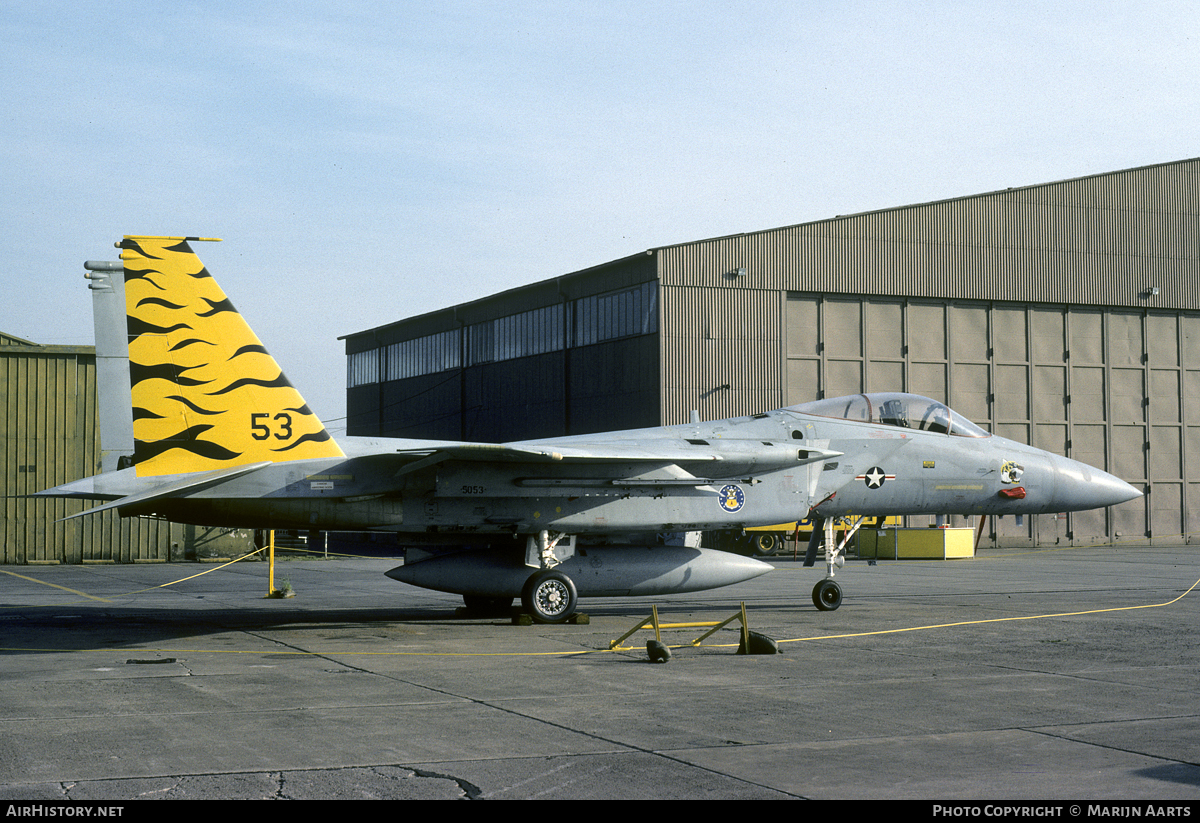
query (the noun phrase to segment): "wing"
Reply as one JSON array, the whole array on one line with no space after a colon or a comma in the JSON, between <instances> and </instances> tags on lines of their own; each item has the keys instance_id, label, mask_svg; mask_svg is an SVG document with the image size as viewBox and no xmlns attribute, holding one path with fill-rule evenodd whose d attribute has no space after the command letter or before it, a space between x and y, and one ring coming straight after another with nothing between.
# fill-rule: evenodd
<instances>
[{"instance_id":1,"label":"wing","mask_svg":"<svg viewBox=\"0 0 1200 823\"><path fill-rule=\"evenodd\" d=\"M503 444L446 444L430 449L399 450L395 454L403 463L396 471L397 477L449 461L482 464L593 464L604 463L674 465L688 471L692 477L706 483L714 479L750 472L761 473L786 469L841 456L842 452L813 448L798 449L793 444L758 441L723 441L718 445L652 439L644 441L622 441L573 444L566 442Z\"/></svg>"}]
</instances>

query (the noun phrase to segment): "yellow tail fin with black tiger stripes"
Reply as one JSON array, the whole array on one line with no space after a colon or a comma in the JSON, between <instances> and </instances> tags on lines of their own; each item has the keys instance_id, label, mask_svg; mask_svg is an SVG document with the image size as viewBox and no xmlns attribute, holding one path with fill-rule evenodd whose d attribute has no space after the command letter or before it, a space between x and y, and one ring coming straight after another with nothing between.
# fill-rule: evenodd
<instances>
[{"instance_id":1,"label":"yellow tail fin with black tiger stripes","mask_svg":"<svg viewBox=\"0 0 1200 823\"><path fill-rule=\"evenodd\" d=\"M340 449L188 245L203 238L126 236L120 244L124 271L134 435L134 459L138 476L154 476L219 469L259 462L343 456Z\"/></svg>"}]
</instances>

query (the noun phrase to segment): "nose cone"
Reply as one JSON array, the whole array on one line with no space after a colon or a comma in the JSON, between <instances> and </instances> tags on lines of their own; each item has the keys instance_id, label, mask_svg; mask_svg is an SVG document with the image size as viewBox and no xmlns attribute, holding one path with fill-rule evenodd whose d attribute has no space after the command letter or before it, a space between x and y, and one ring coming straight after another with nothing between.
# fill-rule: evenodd
<instances>
[{"instance_id":1,"label":"nose cone","mask_svg":"<svg viewBox=\"0 0 1200 823\"><path fill-rule=\"evenodd\" d=\"M1141 492L1126 482L1110 474L1077 461L1059 457L1054 462L1054 510L1065 512L1093 509L1119 504L1143 496Z\"/></svg>"}]
</instances>

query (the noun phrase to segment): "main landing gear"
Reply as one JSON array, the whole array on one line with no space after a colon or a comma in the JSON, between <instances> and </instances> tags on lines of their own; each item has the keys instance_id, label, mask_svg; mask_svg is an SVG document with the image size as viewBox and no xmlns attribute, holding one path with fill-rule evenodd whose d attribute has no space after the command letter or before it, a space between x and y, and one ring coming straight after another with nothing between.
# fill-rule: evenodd
<instances>
[{"instance_id":1,"label":"main landing gear","mask_svg":"<svg viewBox=\"0 0 1200 823\"><path fill-rule=\"evenodd\" d=\"M542 569L532 574L523 587L521 598L524 609L538 623L552 624L565 622L574 612L577 604L577 594L575 585L567 575L553 569Z\"/></svg>"},{"instance_id":2,"label":"main landing gear","mask_svg":"<svg viewBox=\"0 0 1200 823\"><path fill-rule=\"evenodd\" d=\"M575 585L568 575L554 568L561 560L555 555L555 547L566 537L564 549L569 557L574 551L574 538L559 534L551 540L549 531L542 530L535 536L530 537L527 544L526 565L540 567L529 576L522 589L521 600L524 611L532 617L535 622L547 624L563 623L575 612L578 598Z\"/></svg>"}]
</instances>

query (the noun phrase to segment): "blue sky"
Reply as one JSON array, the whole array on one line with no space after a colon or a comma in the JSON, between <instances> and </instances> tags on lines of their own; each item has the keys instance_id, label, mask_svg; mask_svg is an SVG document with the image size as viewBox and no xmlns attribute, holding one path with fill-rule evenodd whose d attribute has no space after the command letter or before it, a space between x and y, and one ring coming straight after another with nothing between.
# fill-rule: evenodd
<instances>
[{"instance_id":1,"label":"blue sky","mask_svg":"<svg viewBox=\"0 0 1200 823\"><path fill-rule=\"evenodd\" d=\"M196 250L316 411L336 433L345 410L343 335L659 246L855 213L1200 156L1200 5L1190 2L741 2L295 2L15 2L0 5L8 117L0 138L0 196L7 260L0 330L46 344L92 344L93 332L82 261L116 258L112 243L125 233L224 237Z\"/></svg>"}]
</instances>

